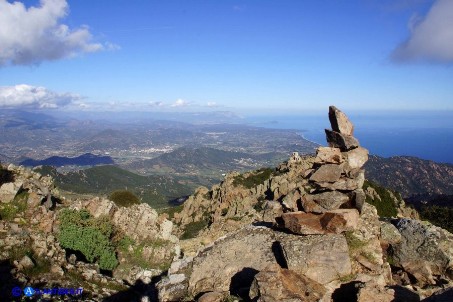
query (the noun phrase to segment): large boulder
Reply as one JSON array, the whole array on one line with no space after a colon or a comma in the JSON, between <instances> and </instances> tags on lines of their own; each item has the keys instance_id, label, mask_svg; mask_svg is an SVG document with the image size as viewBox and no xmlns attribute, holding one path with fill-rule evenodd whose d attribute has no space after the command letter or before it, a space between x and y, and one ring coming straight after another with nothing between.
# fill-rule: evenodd
<instances>
[{"instance_id":1,"label":"large boulder","mask_svg":"<svg viewBox=\"0 0 453 302\"><path fill-rule=\"evenodd\" d=\"M332 129L333 130L342 134L349 135L353 136L354 127L352 123L346 115L340 110L334 106L329 106L329 119Z\"/></svg>"},{"instance_id":2,"label":"large boulder","mask_svg":"<svg viewBox=\"0 0 453 302\"><path fill-rule=\"evenodd\" d=\"M300 275L305 276L321 284L325 284L351 273L351 265L348 252L348 247L344 236L338 235L312 236L299 236L276 231L265 227L247 226L216 241L202 250L193 259L179 260L173 263L169 271L169 275L161 280L158 285L160 301L178 301L185 297L196 297L202 293L211 292L229 293L243 297L247 297L252 283L256 275L270 266L276 264L294 271Z\"/></svg>"}]
</instances>

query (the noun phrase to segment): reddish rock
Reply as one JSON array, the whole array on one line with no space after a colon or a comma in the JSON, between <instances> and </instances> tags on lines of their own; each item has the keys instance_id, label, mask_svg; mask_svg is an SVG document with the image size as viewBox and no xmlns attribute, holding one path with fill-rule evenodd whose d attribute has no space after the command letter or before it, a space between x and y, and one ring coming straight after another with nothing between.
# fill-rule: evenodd
<instances>
[{"instance_id":1,"label":"reddish rock","mask_svg":"<svg viewBox=\"0 0 453 302\"><path fill-rule=\"evenodd\" d=\"M291 301L302 301L311 302L320 301L326 293L326 288L319 283L307 277L290 270L281 268L278 264L274 264L256 274L251 287L249 296L253 301L266 302Z\"/></svg>"},{"instance_id":2,"label":"reddish rock","mask_svg":"<svg viewBox=\"0 0 453 302\"><path fill-rule=\"evenodd\" d=\"M306 195L301 197L301 205L303 210L308 213L322 213L326 212L326 209L325 209L315 202L311 196L312 195Z\"/></svg>"},{"instance_id":3,"label":"reddish rock","mask_svg":"<svg viewBox=\"0 0 453 302\"><path fill-rule=\"evenodd\" d=\"M290 213L285 213L281 216L284 222L284 227L292 232L296 234L301 234L305 235L312 234L326 234L322 227L321 222L322 214L317 214L301 212L292 212Z\"/></svg>"},{"instance_id":4,"label":"reddish rock","mask_svg":"<svg viewBox=\"0 0 453 302\"><path fill-rule=\"evenodd\" d=\"M345 231L355 229L357 225L359 217L359 212L355 209L339 209L337 210L329 211L322 214L317 214L301 212L284 213L282 216L284 223L284 227L294 233L306 235L313 234L341 233Z\"/></svg>"}]
</instances>

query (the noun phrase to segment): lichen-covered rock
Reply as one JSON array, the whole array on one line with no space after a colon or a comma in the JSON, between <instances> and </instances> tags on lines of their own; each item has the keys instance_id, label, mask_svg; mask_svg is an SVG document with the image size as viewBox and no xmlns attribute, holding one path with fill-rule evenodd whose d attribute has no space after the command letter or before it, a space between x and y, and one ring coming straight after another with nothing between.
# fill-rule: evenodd
<instances>
[{"instance_id":1,"label":"lichen-covered rock","mask_svg":"<svg viewBox=\"0 0 453 302\"><path fill-rule=\"evenodd\" d=\"M326 192L316 194L308 195L304 196L307 200L311 200L320 206L326 211L331 210L339 209L341 205L349 201L349 197L347 195L337 191L328 191Z\"/></svg>"},{"instance_id":2,"label":"lichen-covered rock","mask_svg":"<svg viewBox=\"0 0 453 302\"><path fill-rule=\"evenodd\" d=\"M180 295L194 297L201 293L215 291L223 293L236 293L240 295L247 294L255 275L260 271L265 270L270 264L285 264L289 269L323 284L336 280L351 273L351 267L346 240L342 235L309 236L300 236L283 233L264 227L247 226L218 240L200 252L196 257L182 265L173 263L169 271L169 275L158 284L159 291L162 292L161 301L168 299L180 300ZM173 280L178 276L179 283Z\"/></svg>"},{"instance_id":3,"label":"lichen-covered rock","mask_svg":"<svg viewBox=\"0 0 453 302\"><path fill-rule=\"evenodd\" d=\"M280 241L281 246L287 267L298 274L306 276L313 280L322 284L326 284L345 276L351 274L351 264L346 239L341 235L330 234L321 236L284 236Z\"/></svg>"},{"instance_id":4,"label":"lichen-covered rock","mask_svg":"<svg viewBox=\"0 0 453 302\"><path fill-rule=\"evenodd\" d=\"M401 242L392 245L394 264L404 269L417 279L418 284L421 286L434 283L439 277L450 278L452 281L453 263L453 234L429 223L410 219L396 219L391 221L398 230L402 237Z\"/></svg>"}]
</instances>

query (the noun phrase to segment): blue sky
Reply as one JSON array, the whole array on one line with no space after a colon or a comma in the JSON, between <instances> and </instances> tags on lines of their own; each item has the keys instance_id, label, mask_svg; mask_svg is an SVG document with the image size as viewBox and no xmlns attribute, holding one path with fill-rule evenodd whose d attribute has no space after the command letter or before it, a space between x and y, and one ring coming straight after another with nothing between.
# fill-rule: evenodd
<instances>
[{"instance_id":1,"label":"blue sky","mask_svg":"<svg viewBox=\"0 0 453 302\"><path fill-rule=\"evenodd\" d=\"M453 1L447 0L330 0L312 1L266 0L244 1L215 0L209 1L151 1L61 0L25 1L21 4L0 0L0 107L59 108L90 110L125 110L180 111L229 110L241 112L301 112L309 110L323 110L332 103L345 110L453 110Z\"/></svg>"}]
</instances>

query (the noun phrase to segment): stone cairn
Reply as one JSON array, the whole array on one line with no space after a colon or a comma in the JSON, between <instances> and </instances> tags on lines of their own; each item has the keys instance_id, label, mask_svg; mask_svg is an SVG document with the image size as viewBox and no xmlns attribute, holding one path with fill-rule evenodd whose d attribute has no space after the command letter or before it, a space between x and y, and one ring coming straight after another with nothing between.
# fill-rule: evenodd
<instances>
[{"instance_id":1,"label":"stone cairn","mask_svg":"<svg viewBox=\"0 0 453 302\"><path fill-rule=\"evenodd\" d=\"M302 211L284 213L281 218L284 228L298 234L316 234L339 233L356 228L358 220L365 198L365 194L362 188L364 181L364 172L362 168L368 159L368 150L359 146L358 140L353 136L354 126L345 114L334 106L329 106L329 118L332 130L325 129L328 147L318 147L313 168L307 171L304 176L308 181L309 186L306 186L298 208Z\"/></svg>"}]
</instances>

